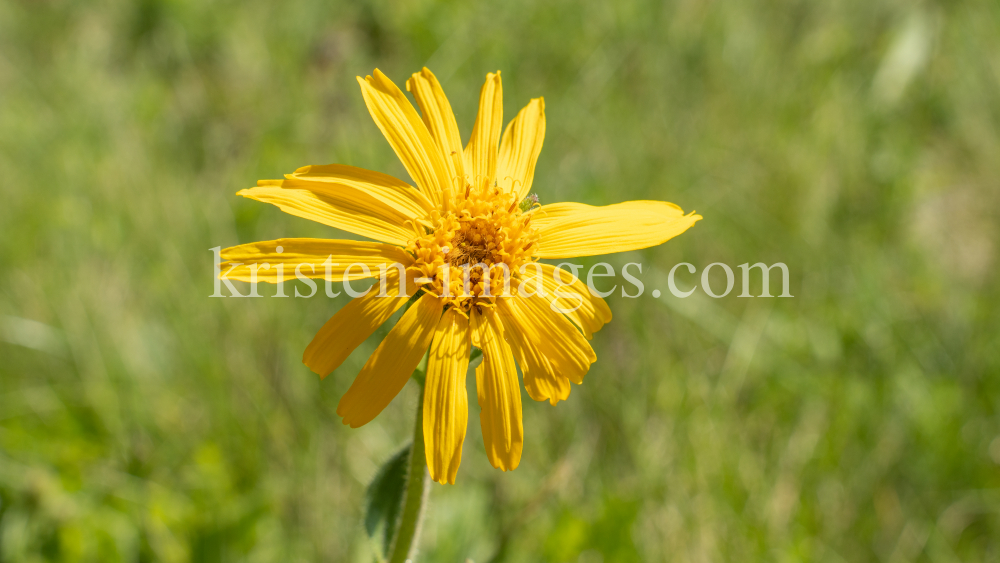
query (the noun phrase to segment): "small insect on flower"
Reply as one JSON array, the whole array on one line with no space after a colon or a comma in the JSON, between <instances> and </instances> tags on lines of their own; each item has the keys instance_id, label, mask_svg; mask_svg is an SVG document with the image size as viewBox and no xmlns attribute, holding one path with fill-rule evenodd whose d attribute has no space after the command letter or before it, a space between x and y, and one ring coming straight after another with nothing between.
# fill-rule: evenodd
<instances>
[{"instance_id":1,"label":"small insect on flower","mask_svg":"<svg viewBox=\"0 0 1000 563\"><path fill-rule=\"evenodd\" d=\"M537 261L623 252L658 245L686 231L702 217L668 202L632 201L601 207L569 202L540 205L537 194L528 195L545 133L544 100L532 99L502 131L501 73L489 73L480 92L479 111L468 142L464 146L449 102L435 76L425 67L405 83L420 109L419 115L402 91L379 70L359 81L368 110L403 164L416 186L384 174L340 164L305 166L279 180L262 180L239 195L278 206L285 212L368 238L373 242L298 238L246 244L224 249L222 270L230 280L279 282L278 264L309 278L354 280L389 272L383 292L371 291L347 304L322 327L304 352L303 362L323 378L340 366L352 351L411 299L418 295L366 363L336 408L344 423L356 428L373 420L401 390L429 348L423 404L423 427L427 466L435 482L455 483L468 421L466 374L473 345L483 350L483 361L475 370L482 437L491 465L506 471L518 467L523 446L522 404L515 362L521 369L529 397L554 404L569 397L571 383L580 384L596 357L588 341L612 316L605 302L569 274Z\"/></svg>"},{"instance_id":2,"label":"small insect on flower","mask_svg":"<svg viewBox=\"0 0 1000 563\"><path fill-rule=\"evenodd\" d=\"M525 213L532 209L534 206L539 204L539 198L536 194L532 193L522 200L519 206L522 213Z\"/></svg>"}]
</instances>

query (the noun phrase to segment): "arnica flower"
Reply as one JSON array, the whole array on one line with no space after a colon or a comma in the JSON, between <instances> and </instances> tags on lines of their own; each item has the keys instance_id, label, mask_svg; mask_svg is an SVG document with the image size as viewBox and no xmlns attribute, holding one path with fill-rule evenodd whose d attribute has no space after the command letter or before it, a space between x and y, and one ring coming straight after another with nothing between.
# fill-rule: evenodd
<instances>
[{"instance_id":1,"label":"arnica flower","mask_svg":"<svg viewBox=\"0 0 1000 563\"><path fill-rule=\"evenodd\" d=\"M571 383L580 384L596 356L588 341L612 317L608 306L568 273L537 261L621 252L658 245L684 232L702 217L668 202L632 201L601 207L569 202L539 205L537 196L528 197L545 132L544 100L532 99L502 131L502 93L500 72L488 74L480 93L479 110L468 144L464 146L450 105L436 77L425 67L405 83L420 109L419 115L402 91L379 70L358 82L371 115L417 186L381 173L339 164L303 167L281 180L264 180L239 195L278 206L282 211L378 241L283 239L241 245L223 250L222 275L232 280L278 282L297 273L310 278L354 280L386 273L385 280L343 307L323 326L304 352L304 363L323 378L339 367L353 350L415 296L415 300L375 350L337 406L337 412L351 428L360 427L375 418L402 389L428 350L423 407L423 431L428 469L434 481L454 484L468 423L466 374L473 345L483 351L483 361L475 370L483 440L491 465L506 471L518 467L523 445L522 406L516 365L520 366L526 391L533 400L555 403L568 397Z\"/></svg>"}]
</instances>

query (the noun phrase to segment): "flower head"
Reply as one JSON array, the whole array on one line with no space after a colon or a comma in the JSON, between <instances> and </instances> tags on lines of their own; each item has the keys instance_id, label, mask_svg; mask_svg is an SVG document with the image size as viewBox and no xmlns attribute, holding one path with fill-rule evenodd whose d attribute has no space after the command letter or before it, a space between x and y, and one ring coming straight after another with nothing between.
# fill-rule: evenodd
<instances>
[{"instance_id":1,"label":"flower head","mask_svg":"<svg viewBox=\"0 0 1000 563\"><path fill-rule=\"evenodd\" d=\"M469 418L465 380L472 345L483 350L483 362L475 371L483 441L492 466L505 470L518 467L523 441L518 364L530 398L555 404L569 396L571 382L580 384L596 357L588 341L612 316L607 305L568 273L537 261L541 258L567 258L633 250L657 245L685 231L702 217L665 202L635 201L600 207L576 203L539 204L537 194L528 195L545 133L544 100L532 99L502 132L502 86L499 72L488 74L480 93L479 112L468 143L464 147L449 103L435 76L425 67L406 82L420 109L419 115L399 88L378 70L358 82L370 113L417 186L383 174L344 165L306 166L280 180L265 180L238 194L275 205L286 212L369 238L377 242L313 239L285 239L241 245L223 250L222 274L231 279L281 282L281 265L298 275L329 280L365 278L387 272L382 291L371 291L347 304L322 327L305 351L303 362L323 378L341 365L350 353L417 293L417 297L371 356L337 406L337 412L351 428L368 423L390 403L429 349L423 407L423 429L428 467L434 481L454 483Z\"/></svg>"}]
</instances>

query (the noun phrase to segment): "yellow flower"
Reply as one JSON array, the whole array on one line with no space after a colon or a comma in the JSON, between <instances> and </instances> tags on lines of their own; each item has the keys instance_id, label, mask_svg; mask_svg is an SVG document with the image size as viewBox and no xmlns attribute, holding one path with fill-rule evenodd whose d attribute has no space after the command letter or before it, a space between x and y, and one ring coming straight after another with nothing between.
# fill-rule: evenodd
<instances>
[{"instance_id":1,"label":"yellow flower","mask_svg":"<svg viewBox=\"0 0 1000 563\"><path fill-rule=\"evenodd\" d=\"M539 204L528 196L545 132L544 100L532 99L502 133L502 94L500 72L487 74L470 140L464 149L452 109L436 77L426 67L407 80L407 89L416 98L421 118L400 89L379 70L359 82L370 113L417 186L386 175L345 165L304 166L281 180L265 180L238 194L275 205L286 212L381 242L312 239L285 239L241 245L223 250L222 274L233 280L276 282L296 274L329 280L370 278L386 270L386 282L346 305L322 327L304 353L303 363L323 377L339 367L349 354L416 294L420 295L376 349L336 408L344 423L356 428L369 422L397 395L429 348L423 407L423 425L427 465L434 481L454 484L469 418L465 377L473 345L483 350L483 362L475 371L481 428L488 457L493 466L507 471L519 465L523 441L520 391L515 362L520 365L527 394L535 400L555 403L568 397L571 382L579 384L596 357L587 340L612 317L608 305L565 271L558 282L555 267L537 262L541 258L568 258L626 251L658 245L690 228L701 217L666 202L635 201L600 207L576 203Z\"/></svg>"}]
</instances>

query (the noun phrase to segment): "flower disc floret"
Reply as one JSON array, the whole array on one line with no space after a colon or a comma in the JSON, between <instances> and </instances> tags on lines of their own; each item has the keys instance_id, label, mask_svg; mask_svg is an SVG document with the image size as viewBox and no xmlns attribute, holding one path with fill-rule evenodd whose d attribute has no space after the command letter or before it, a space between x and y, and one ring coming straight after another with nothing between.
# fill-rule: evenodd
<instances>
[{"instance_id":1,"label":"flower disc floret","mask_svg":"<svg viewBox=\"0 0 1000 563\"><path fill-rule=\"evenodd\" d=\"M538 243L538 234L531 224L531 214L523 212L517 197L494 185L475 188L468 186L452 199L444 213L435 212L431 218L432 227L409 242L408 249L415 259L412 269L415 278L426 280L422 288L434 295L443 297L448 305L469 313L472 307L493 306L497 297L509 294L516 285L522 265L533 260L532 255Z\"/></svg>"}]
</instances>

